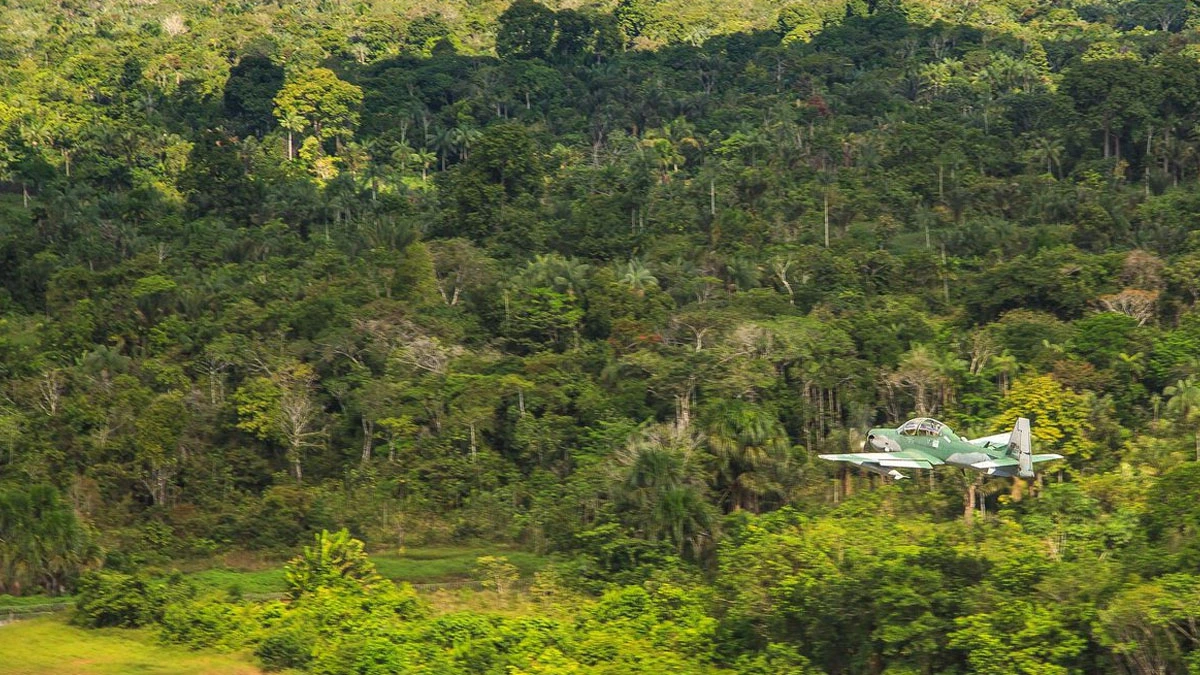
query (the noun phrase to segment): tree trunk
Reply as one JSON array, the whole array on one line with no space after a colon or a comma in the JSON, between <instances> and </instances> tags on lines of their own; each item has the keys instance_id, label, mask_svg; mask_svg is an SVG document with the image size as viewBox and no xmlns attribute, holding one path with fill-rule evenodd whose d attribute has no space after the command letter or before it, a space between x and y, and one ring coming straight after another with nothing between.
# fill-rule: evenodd
<instances>
[{"instance_id":1,"label":"tree trunk","mask_svg":"<svg viewBox=\"0 0 1200 675\"><path fill-rule=\"evenodd\" d=\"M829 248L830 242L830 229L829 206L829 194L827 189L824 194L823 202L824 224L824 242L825 248Z\"/></svg>"},{"instance_id":2,"label":"tree trunk","mask_svg":"<svg viewBox=\"0 0 1200 675\"><path fill-rule=\"evenodd\" d=\"M1148 197L1150 193L1150 173L1152 146L1153 129L1152 125L1148 127L1147 135L1147 139L1144 163L1144 194Z\"/></svg>"},{"instance_id":3,"label":"tree trunk","mask_svg":"<svg viewBox=\"0 0 1200 675\"><path fill-rule=\"evenodd\" d=\"M964 500L964 522L969 526L973 524L976 495L976 484L973 476L967 488Z\"/></svg>"},{"instance_id":4,"label":"tree trunk","mask_svg":"<svg viewBox=\"0 0 1200 675\"><path fill-rule=\"evenodd\" d=\"M302 469L300 455L300 448L296 446L292 446L290 454L291 454L290 461L291 459L293 477L294 477L298 485L302 484Z\"/></svg>"},{"instance_id":5,"label":"tree trunk","mask_svg":"<svg viewBox=\"0 0 1200 675\"><path fill-rule=\"evenodd\" d=\"M691 389L679 395L676 395L676 427L681 430L689 429L690 423Z\"/></svg>"},{"instance_id":6,"label":"tree trunk","mask_svg":"<svg viewBox=\"0 0 1200 675\"><path fill-rule=\"evenodd\" d=\"M1012 502L1018 502L1023 499L1026 486L1026 482L1025 479L1018 477L1014 477L1012 487L1010 493L1010 498Z\"/></svg>"},{"instance_id":7,"label":"tree trunk","mask_svg":"<svg viewBox=\"0 0 1200 675\"><path fill-rule=\"evenodd\" d=\"M367 417L363 415L361 422L364 436L362 449L361 462L363 464L369 463L372 457L373 441L373 434L374 422Z\"/></svg>"}]
</instances>

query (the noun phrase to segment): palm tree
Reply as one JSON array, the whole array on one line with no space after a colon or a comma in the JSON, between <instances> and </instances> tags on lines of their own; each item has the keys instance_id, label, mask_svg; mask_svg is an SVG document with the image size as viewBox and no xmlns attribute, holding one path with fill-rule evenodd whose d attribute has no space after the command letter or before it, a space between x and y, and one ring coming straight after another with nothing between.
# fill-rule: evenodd
<instances>
[{"instance_id":1,"label":"palm tree","mask_svg":"<svg viewBox=\"0 0 1200 675\"><path fill-rule=\"evenodd\" d=\"M465 160L469 158L469 148L481 138L482 138L483 132L473 127L464 125L456 128L452 130L452 137L458 156Z\"/></svg>"},{"instance_id":2,"label":"palm tree","mask_svg":"<svg viewBox=\"0 0 1200 675\"><path fill-rule=\"evenodd\" d=\"M660 128L648 131L640 143L641 147L653 150L658 160L661 172L661 182L665 183L669 181L670 174L678 172L680 166L686 163L687 157L683 154L684 148L699 149L699 141L693 136L693 127L682 116L665 124Z\"/></svg>"},{"instance_id":3,"label":"palm tree","mask_svg":"<svg viewBox=\"0 0 1200 675\"><path fill-rule=\"evenodd\" d=\"M678 553L690 552L693 557L698 557L712 540L716 525L716 520L705 497L706 485L699 437L694 433L669 424L651 426L633 435L625 447L614 454L611 464L610 490L618 506L634 528L651 541L668 541L674 544Z\"/></svg>"},{"instance_id":4,"label":"palm tree","mask_svg":"<svg viewBox=\"0 0 1200 675\"><path fill-rule=\"evenodd\" d=\"M357 182L358 177L372 160L370 152L374 142L370 141L365 142L351 141L344 145L342 149L341 158L347 170L353 179Z\"/></svg>"},{"instance_id":5,"label":"palm tree","mask_svg":"<svg viewBox=\"0 0 1200 675\"><path fill-rule=\"evenodd\" d=\"M61 593L73 575L96 560L97 550L88 532L69 505L65 503L53 488L40 485L13 487L0 492L0 590L18 595L26 585L41 587L51 594Z\"/></svg>"},{"instance_id":6,"label":"palm tree","mask_svg":"<svg viewBox=\"0 0 1200 675\"><path fill-rule=\"evenodd\" d=\"M1175 385L1167 386L1162 393L1167 399L1167 410L1177 415L1177 419L1186 424L1193 421L1200 411L1200 384L1194 375L1189 375L1184 379L1178 380ZM1196 457L1196 461L1200 462L1200 427L1194 431L1194 438Z\"/></svg>"},{"instance_id":7,"label":"palm tree","mask_svg":"<svg viewBox=\"0 0 1200 675\"><path fill-rule=\"evenodd\" d=\"M457 136L455 129L441 128L426 136L426 146L435 152L439 160L440 168L444 171L446 168L448 155L456 148L457 142Z\"/></svg>"},{"instance_id":8,"label":"palm tree","mask_svg":"<svg viewBox=\"0 0 1200 675\"><path fill-rule=\"evenodd\" d=\"M787 436L776 416L754 405L743 402L731 402L722 407L708 430L708 444L717 463L714 479L731 510L747 509L758 513L759 499L775 490L776 485L771 474L787 466L789 460Z\"/></svg>"},{"instance_id":9,"label":"palm tree","mask_svg":"<svg viewBox=\"0 0 1200 675\"><path fill-rule=\"evenodd\" d=\"M1065 148L1060 139L1045 137L1040 137L1033 140L1027 153L1031 160L1040 164L1044 163L1047 173L1052 175L1057 179L1061 173L1060 160Z\"/></svg>"},{"instance_id":10,"label":"palm tree","mask_svg":"<svg viewBox=\"0 0 1200 675\"><path fill-rule=\"evenodd\" d=\"M409 160L421 166L422 181L427 181L428 177L428 169L437 161L437 157L434 153L427 150L416 151L409 155Z\"/></svg>"},{"instance_id":11,"label":"palm tree","mask_svg":"<svg viewBox=\"0 0 1200 675\"><path fill-rule=\"evenodd\" d=\"M567 258L555 253L534 256L534 260L530 261L515 280L517 285L526 288L543 287L574 297L580 296L587 287L590 265L573 258Z\"/></svg>"},{"instance_id":12,"label":"palm tree","mask_svg":"<svg viewBox=\"0 0 1200 675\"><path fill-rule=\"evenodd\" d=\"M625 270L620 282L630 287L633 290L634 294L640 297L644 295L646 289L658 286L658 280L642 262L636 259L631 261L625 266Z\"/></svg>"},{"instance_id":13,"label":"palm tree","mask_svg":"<svg viewBox=\"0 0 1200 675\"><path fill-rule=\"evenodd\" d=\"M400 141L395 143L391 147L390 158L393 164L403 171L407 169L410 163L413 163L413 158L414 150L406 141Z\"/></svg>"},{"instance_id":14,"label":"palm tree","mask_svg":"<svg viewBox=\"0 0 1200 675\"><path fill-rule=\"evenodd\" d=\"M287 157L290 162L294 157L294 149L293 134L303 132L307 125L307 120L297 112L289 110L281 115L279 121L280 125L287 131Z\"/></svg>"}]
</instances>

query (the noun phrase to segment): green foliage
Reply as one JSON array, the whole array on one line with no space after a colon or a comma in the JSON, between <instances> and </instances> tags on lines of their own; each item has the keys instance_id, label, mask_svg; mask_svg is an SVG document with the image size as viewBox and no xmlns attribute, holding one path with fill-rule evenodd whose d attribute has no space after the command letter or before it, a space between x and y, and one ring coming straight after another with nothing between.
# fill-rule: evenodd
<instances>
[{"instance_id":1,"label":"green foliage","mask_svg":"<svg viewBox=\"0 0 1200 675\"><path fill-rule=\"evenodd\" d=\"M308 665L312 658L312 642L315 637L315 632L298 627L275 630L263 637L254 652L269 672L291 668L303 668Z\"/></svg>"},{"instance_id":2,"label":"green foliage","mask_svg":"<svg viewBox=\"0 0 1200 675\"><path fill-rule=\"evenodd\" d=\"M496 51L503 58L540 58L549 55L555 28L555 13L535 0L518 0L509 6L497 19L499 26L496 38Z\"/></svg>"},{"instance_id":3,"label":"green foliage","mask_svg":"<svg viewBox=\"0 0 1200 675\"><path fill-rule=\"evenodd\" d=\"M514 584L519 578L519 572L516 566L512 564L503 556L482 556L476 559L476 568L475 575L482 583L485 588L493 590L500 596L507 596L512 589Z\"/></svg>"},{"instance_id":4,"label":"green foliage","mask_svg":"<svg viewBox=\"0 0 1200 675\"><path fill-rule=\"evenodd\" d=\"M231 651L242 649L254 638L259 610L253 605L236 606L222 599L211 597L185 601L168 605L160 619L162 638L169 642L185 645L194 649L212 649Z\"/></svg>"},{"instance_id":5,"label":"green foliage","mask_svg":"<svg viewBox=\"0 0 1200 675\"><path fill-rule=\"evenodd\" d=\"M98 561L99 553L93 534L53 487L42 485L0 488L0 590L15 595L40 589L51 594L58 594L69 588L80 572Z\"/></svg>"},{"instance_id":6,"label":"green foliage","mask_svg":"<svg viewBox=\"0 0 1200 675\"><path fill-rule=\"evenodd\" d=\"M296 75L282 86L274 98L275 114L281 125L290 130L301 132L311 129L317 139L342 138L350 135L359 122L358 108L361 104L363 94L359 87L343 81L332 71L326 68L317 68Z\"/></svg>"},{"instance_id":7,"label":"green foliage","mask_svg":"<svg viewBox=\"0 0 1200 675\"><path fill-rule=\"evenodd\" d=\"M171 640L257 649L266 664L322 672L893 672L1180 672L1198 662L1187 609L1170 604L1200 560L1191 465L1200 457L1200 351L1199 46L1194 8L1179 2L1097 3L626 0L597 4L449 0L439 4L139 3L85 7L30 0L0 5L0 314L0 591L65 593L106 548L106 571L80 581L83 623L162 623ZM891 486L816 459L862 448L862 430L919 415L939 416L967 437L1008 429L1018 415L1032 418L1036 452L1063 452L1068 469L1031 483L990 479L976 486L943 469ZM129 570L232 553L289 551L317 536L286 574L211 572L201 582L248 592L290 590L287 605L171 599L179 589ZM545 566L549 552L565 587L534 601L507 591L504 614L433 611L378 576L427 582L470 579L478 557L497 591ZM374 570L350 530L382 552L454 549L416 560L386 552ZM962 527L963 492L974 487L987 514Z\"/></svg>"},{"instance_id":8,"label":"green foliage","mask_svg":"<svg viewBox=\"0 0 1200 675\"><path fill-rule=\"evenodd\" d=\"M148 625L160 620L169 602L184 599L193 593L193 587L176 574L164 580L153 578L144 573L128 574L111 571L94 571L82 575L76 585L77 590L74 613L71 619L77 624L90 627L112 626L130 628Z\"/></svg>"},{"instance_id":9,"label":"green foliage","mask_svg":"<svg viewBox=\"0 0 1200 675\"><path fill-rule=\"evenodd\" d=\"M1073 634L1052 609L1028 606L1022 603L1011 603L993 613L974 615L957 620L958 630L949 635L949 646L967 651L967 660L973 672L984 674L1017 673L1028 675L1065 675L1073 670L1072 666L1085 647L1085 642L1080 636Z\"/></svg>"},{"instance_id":10,"label":"green foliage","mask_svg":"<svg viewBox=\"0 0 1200 675\"><path fill-rule=\"evenodd\" d=\"M325 588L341 588L368 591L375 585L383 582L374 565L366 555L362 542L351 537L346 529L333 533L323 530L316 535L313 545L304 547L303 552L285 566L284 576L288 589L288 596L293 600Z\"/></svg>"},{"instance_id":11,"label":"green foliage","mask_svg":"<svg viewBox=\"0 0 1200 675\"><path fill-rule=\"evenodd\" d=\"M1005 410L994 420L994 428L1011 428L1017 417L1026 415L1032 422L1034 438L1046 449L1082 460L1086 460L1092 457L1094 445L1088 442L1087 432L1091 407L1086 396L1070 391L1049 376L1034 377L1015 381L1004 401Z\"/></svg>"}]
</instances>

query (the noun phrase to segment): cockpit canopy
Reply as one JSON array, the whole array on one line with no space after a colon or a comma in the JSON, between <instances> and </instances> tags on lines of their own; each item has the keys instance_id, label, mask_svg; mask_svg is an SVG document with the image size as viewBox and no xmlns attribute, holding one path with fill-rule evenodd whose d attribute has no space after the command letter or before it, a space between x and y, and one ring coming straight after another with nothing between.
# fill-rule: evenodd
<instances>
[{"instance_id":1,"label":"cockpit canopy","mask_svg":"<svg viewBox=\"0 0 1200 675\"><path fill-rule=\"evenodd\" d=\"M948 427L934 418L923 417L911 419L906 422L898 428L898 434L906 436L939 436L945 431L949 431Z\"/></svg>"}]
</instances>

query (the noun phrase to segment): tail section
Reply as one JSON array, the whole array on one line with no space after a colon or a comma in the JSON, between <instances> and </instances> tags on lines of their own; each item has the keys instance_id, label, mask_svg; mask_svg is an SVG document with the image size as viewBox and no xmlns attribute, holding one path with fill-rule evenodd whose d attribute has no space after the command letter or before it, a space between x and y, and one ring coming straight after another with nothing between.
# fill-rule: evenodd
<instances>
[{"instance_id":1,"label":"tail section","mask_svg":"<svg viewBox=\"0 0 1200 675\"><path fill-rule=\"evenodd\" d=\"M1030 424L1028 418L1020 417L1016 422L1010 436L1008 449L1009 455L1017 458L1020 477L1029 478L1034 476L1033 465L1033 458L1031 450L1031 437Z\"/></svg>"}]
</instances>

